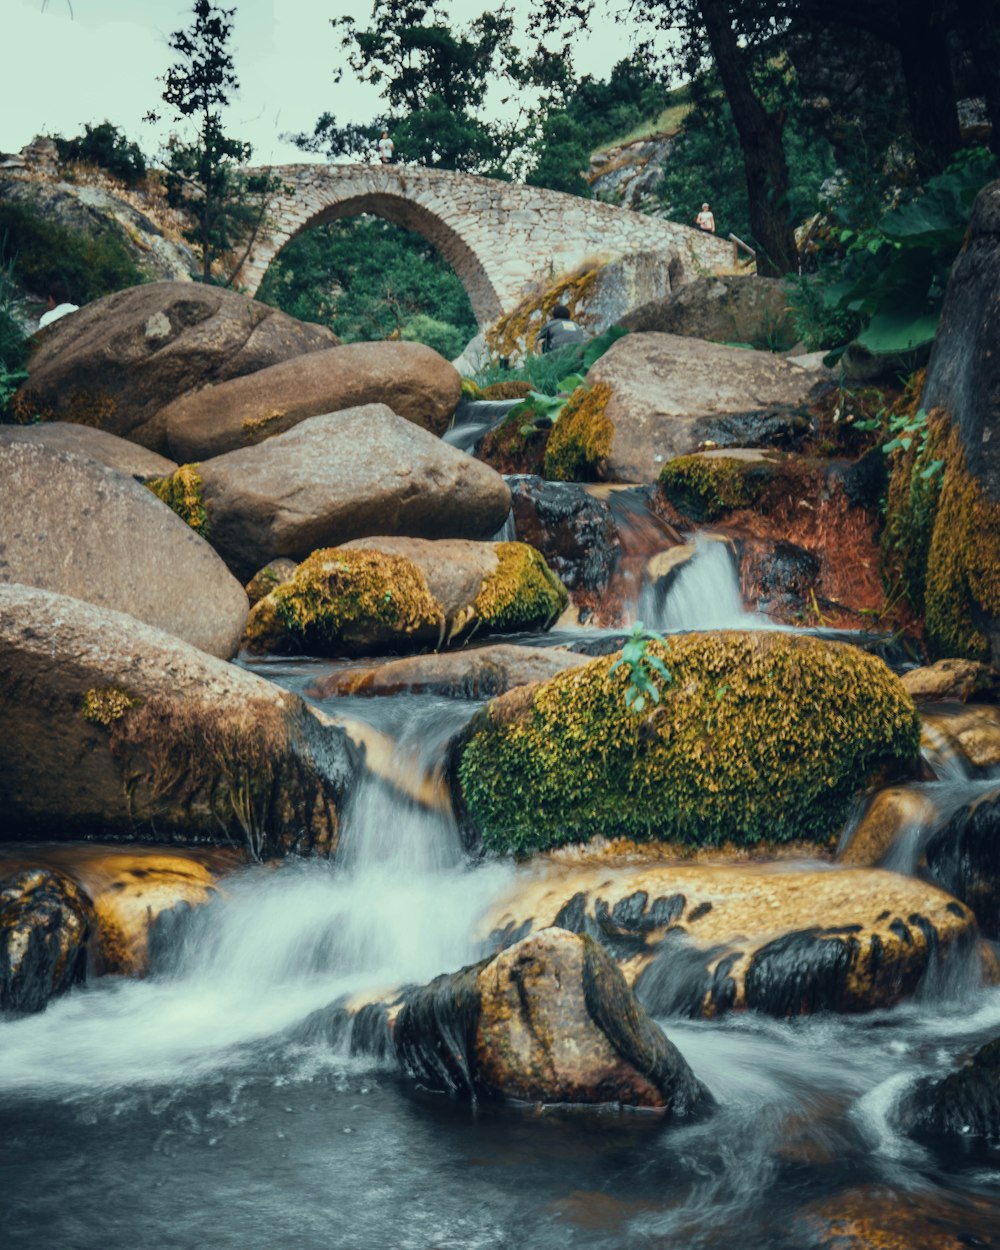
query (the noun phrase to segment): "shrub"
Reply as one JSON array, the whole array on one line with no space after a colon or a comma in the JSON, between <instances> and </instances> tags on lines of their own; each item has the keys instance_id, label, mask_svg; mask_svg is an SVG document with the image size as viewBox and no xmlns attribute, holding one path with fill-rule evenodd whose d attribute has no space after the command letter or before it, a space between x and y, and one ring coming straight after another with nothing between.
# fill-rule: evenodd
<instances>
[{"instance_id":1,"label":"shrub","mask_svg":"<svg viewBox=\"0 0 1000 1250\"><path fill-rule=\"evenodd\" d=\"M146 160L137 144L128 140L120 129L107 120L95 126L85 123L85 134L68 140L57 136L55 140L61 161L80 161L99 166L130 187L138 184L146 177Z\"/></svg>"}]
</instances>

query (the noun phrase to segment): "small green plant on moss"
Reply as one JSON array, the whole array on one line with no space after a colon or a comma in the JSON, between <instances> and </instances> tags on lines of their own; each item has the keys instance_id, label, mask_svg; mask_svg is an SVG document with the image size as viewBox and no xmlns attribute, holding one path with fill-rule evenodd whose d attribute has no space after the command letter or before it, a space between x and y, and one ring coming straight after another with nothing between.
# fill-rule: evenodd
<instances>
[{"instance_id":1,"label":"small green plant on moss","mask_svg":"<svg viewBox=\"0 0 1000 1250\"><path fill-rule=\"evenodd\" d=\"M623 668L630 679L624 695L625 704L633 713L640 714L648 701L659 704L662 699L656 679L657 675L665 684L672 681L672 675L660 656L649 651L649 644L653 642L664 643L663 635L645 628L643 622L637 621L622 651L609 670L609 676Z\"/></svg>"},{"instance_id":2,"label":"small green plant on moss","mask_svg":"<svg viewBox=\"0 0 1000 1250\"><path fill-rule=\"evenodd\" d=\"M84 694L81 712L83 719L91 723L108 727L122 718L130 708L135 707L140 701L118 687L108 686L88 689Z\"/></svg>"}]
</instances>

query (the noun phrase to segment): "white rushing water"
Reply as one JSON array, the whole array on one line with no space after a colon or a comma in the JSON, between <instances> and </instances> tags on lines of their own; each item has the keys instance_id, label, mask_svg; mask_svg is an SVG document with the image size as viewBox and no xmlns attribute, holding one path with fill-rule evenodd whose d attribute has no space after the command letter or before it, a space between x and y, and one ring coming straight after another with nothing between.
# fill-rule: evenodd
<instances>
[{"instance_id":1,"label":"white rushing water","mask_svg":"<svg viewBox=\"0 0 1000 1250\"><path fill-rule=\"evenodd\" d=\"M665 632L729 629L780 629L764 613L746 610L743 603L735 561L727 543L699 534L695 540L693 554L680 568L665 597L652 586L645 586L640 597L638 617L650 628Z\"/></svg>"}]
</instances>

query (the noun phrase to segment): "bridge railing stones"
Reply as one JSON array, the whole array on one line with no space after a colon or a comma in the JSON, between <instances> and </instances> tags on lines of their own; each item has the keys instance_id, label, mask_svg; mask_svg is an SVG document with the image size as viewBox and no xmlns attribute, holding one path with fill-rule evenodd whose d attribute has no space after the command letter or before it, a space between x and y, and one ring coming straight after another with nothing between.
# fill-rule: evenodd
<instances>
[{"instance_id":1,"label":"bridge railing stones","mask_svg":"<svg viewBox=\"0 0 1000 1250\"><path fill-rule=\"evenodd\" d=\"M266 171L291 190L277 198L269 214L267 234L258 240L237 280L253 295L276 254L298 233L317 224L371 212L421 234L442 252L465 286L481 328L514 309L537 280L570 272L585 264L638 252L659 252L681 264L672 268L675 282L731 268L733 251L729 242L681 224L645 216L631 210L554 191L450 171L406 166L305 164L274 167Z\"/></svg>"}]
</instances>

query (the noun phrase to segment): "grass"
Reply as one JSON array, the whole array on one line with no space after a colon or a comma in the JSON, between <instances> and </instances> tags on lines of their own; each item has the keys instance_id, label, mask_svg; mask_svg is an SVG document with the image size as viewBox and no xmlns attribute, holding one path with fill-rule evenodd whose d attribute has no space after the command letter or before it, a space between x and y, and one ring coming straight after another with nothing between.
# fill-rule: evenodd
<instances>
[{"instance_id":1,"label":"grass","mask_svg":"<svg viewBox=\"0 0 1000 1250\"><path fill-rule=\"evenodd\" d=\"M610 139L599 146L592 155L596 155L612 147L624 145L657 135L670 134L676 131L693 107L688 83L668 92L669 103L657 116L642 123L623 136Z\"/></svg>"}]
</instances>

